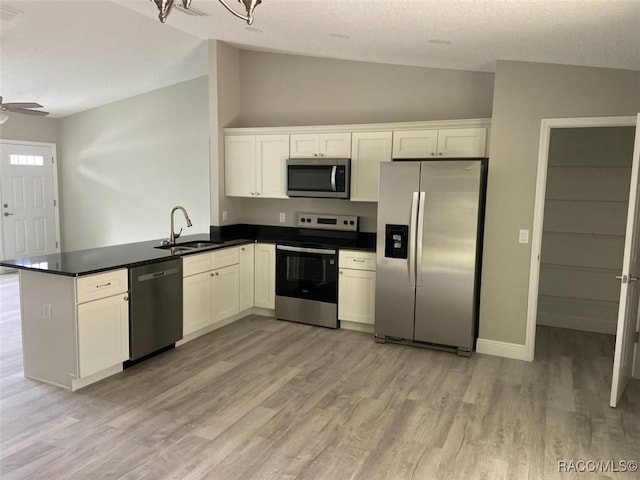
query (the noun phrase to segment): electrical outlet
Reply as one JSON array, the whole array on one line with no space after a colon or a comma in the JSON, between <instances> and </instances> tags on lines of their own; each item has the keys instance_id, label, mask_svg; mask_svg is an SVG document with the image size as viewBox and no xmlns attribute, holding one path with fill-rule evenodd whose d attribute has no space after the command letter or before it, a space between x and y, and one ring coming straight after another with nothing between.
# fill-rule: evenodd
<instances>
[{"instance_id":1,"label":"electrical outlet","mask_svg":"<svg viewBox=\"0 0 640 480\"><path fill-rule=\"evenodd\" d=\"M51 318L52 312L52 308L51 304L47 304L43 303L42 307L43 307L42 311L43 317L43 319L50 320Z\"/></svg>"},{"instance_id":2,"label":"electrical outlet","mask_svg":"<svg viewBox=\"0 0 640 480\"><path fill-rule=\"evenodd\" d=\"M528 244L529 242L529 230L523 229L522 228L519 232L519 243L522 244Z\"/></svg>"},{"instance_id":3,"label":"electrical outlet","mask_svg":"<svg viewBox=\"0 0 640 480\"><path fill-rule=\"evenodd\" d=\"M279 217L279 218L280 223L285 223L286 221L286 216L285 212L280 212Z\"/></svg>"},{"instance_id":4,"label":"electrical outlet","mask_svg":"<svg viewBox=\"0 0 640 480\"><path fill-rule=\"evenodd\" d=\"M228 220L228 212L226 211L222 211L222 221L224 222Z\"/></svg>"}]
</instances>

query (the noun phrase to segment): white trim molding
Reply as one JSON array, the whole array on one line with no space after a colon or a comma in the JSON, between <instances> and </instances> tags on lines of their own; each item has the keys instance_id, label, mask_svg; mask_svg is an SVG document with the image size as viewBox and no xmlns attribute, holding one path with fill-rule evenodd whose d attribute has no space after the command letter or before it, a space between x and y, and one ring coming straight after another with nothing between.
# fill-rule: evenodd
<instances>
[{"instance_id":1,"label":"white trim molding","mask_svg":"<svg viewBox=\"0 0 640 480\"><path fill-rule=\"evenodd\" d=\"M527 350L526 345L516 344L486 339L478 338L476 345L476 352L479 353L513 359L520 360L528 360L527 355Z\"/></svg>"}]
</instances>

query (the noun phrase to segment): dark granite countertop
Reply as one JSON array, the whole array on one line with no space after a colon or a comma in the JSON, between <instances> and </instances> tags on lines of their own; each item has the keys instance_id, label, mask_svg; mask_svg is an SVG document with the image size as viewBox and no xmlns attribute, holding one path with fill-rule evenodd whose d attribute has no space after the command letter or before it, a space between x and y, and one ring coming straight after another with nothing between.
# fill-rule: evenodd
<instances>
[{"instance_id":1,"label":"dark granite countertop","mask_svg":"<svg viewBox=\"0 0 640 480\"><path fill-rule=\"evenodd\" d=\"M189 251L154 248L160 245L161 239L39 256L0 261L0 265L7 267L68 276L81 276L119 268L127 268L222 248L255 242L278 243L293 245L306 245L370 251L375 251L375 233L361 233L349 236L333 236L329 234L315 236L296 228L249 225L242 224L224 227L211 227L210 234L185 235L178 240L177 244L194 241L217 242L208 247Z\"/></svg>"}]
</instances>

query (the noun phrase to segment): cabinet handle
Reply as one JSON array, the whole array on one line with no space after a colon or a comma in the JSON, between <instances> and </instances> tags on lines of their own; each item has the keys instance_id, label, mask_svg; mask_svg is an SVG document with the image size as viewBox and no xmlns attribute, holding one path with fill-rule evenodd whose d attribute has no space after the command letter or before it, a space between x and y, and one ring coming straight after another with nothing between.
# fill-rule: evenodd
<instances>
[{"instance_id":1,"label":"cabinet handle","mask_svg":"<svg viewBox=\"0 0 640 480\"><path fill-rule=\"evenodd\" d=\"M438 155L441 156L444 154L441 152L439 152Z\"/></svg>"},{"instance_id":2,"label":"cabinet handle","mask_svg":"<svg viewBox=\"0 0 640 480\"><path fill-rule=\"evenodd\" d=\"M340 269L339 274L342 275L343 273L342 269L341 271Z\"/></svg>"},{"instance_id":3,"label":"cabinet handle","mask_svg":"<svg viewBox=\"0 0 640 480\"><path fill-rule=\"evenodd\" d=\"M215 273L212 272L210 275L212 277L214 277Z\"/></svg>"},{"instance_id":4,"label":"cabinet handle","mask_svg":"<svg viewBox=\"0 0 640 480\"><path fill-rule=\"evenodd\" d=\"M111 282L107 282L109 283L101 284L96 285L96 288L100 288L107 287L111 285Z\"/></svg>"},{"instance_id":5,"label":"cabinet handle","mask_svg":"<svg viewBox=\"0 0 640 480\"><path fill-rule=\"evenodd\" d=\"M352 259L352 261L360 263L365 263L365 260L363 259Z\"/></svg>"},{"instance_id":6,"label":"cabinet handle","mask_svg":"<svg viewBox=\"0 0 640 480\"><path fill-rule=\"evenodd\" d=\"M128 301L129 299L128 295L127 297L126 295L124 298L124 301Z\"/></svg>"},{"instance_id":7,"label":"cabinet handle","mask_svg":"<svg viewBox=\"0 0 640 480\"><path fill-rule=\"evenodd\" d=\"M435 152L431 152L431 156L435 156Z\"/></svg>"},{"instance_id":8,"label":"cabinet handle","mask_svg":"<svg viewBox=\"0 0 640 480\"><path fill-rule=\"evenodd\" d=\"M219 273L217 272L215 272L215 276L219 276Z\"/></svg>"},{"instance_id":9,"label":"cabinet handle","mask_svg":"<svg viewBox=\"0 0 640 480\"><path fill-rule=\"evenodd\" d=\"M322 157L325 155L323 153L319 153L319 156Z\"/></svg>"}]
</instances>

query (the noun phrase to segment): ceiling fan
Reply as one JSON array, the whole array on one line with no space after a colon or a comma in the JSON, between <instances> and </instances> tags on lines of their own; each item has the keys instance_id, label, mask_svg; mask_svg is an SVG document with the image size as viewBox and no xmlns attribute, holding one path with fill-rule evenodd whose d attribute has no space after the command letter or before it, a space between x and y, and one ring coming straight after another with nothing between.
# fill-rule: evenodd
<instances>
[{"instance_id":1,"label":"ceiling fan","mask_svg":"<svg viewBox=\"0 0 640 480\"><path fill-rule=\"evenodd\" d=\"M49 114L49 112L38 110L31 110L37 108L43 108L43 106L37 103L33 102L22 102L4 103L2 95L0 98L0 118L7 117L2 120L0 120L0 124L8 118L4 112L9 112L41 116L45 116Z\"/></svg>"}]
</instances>

